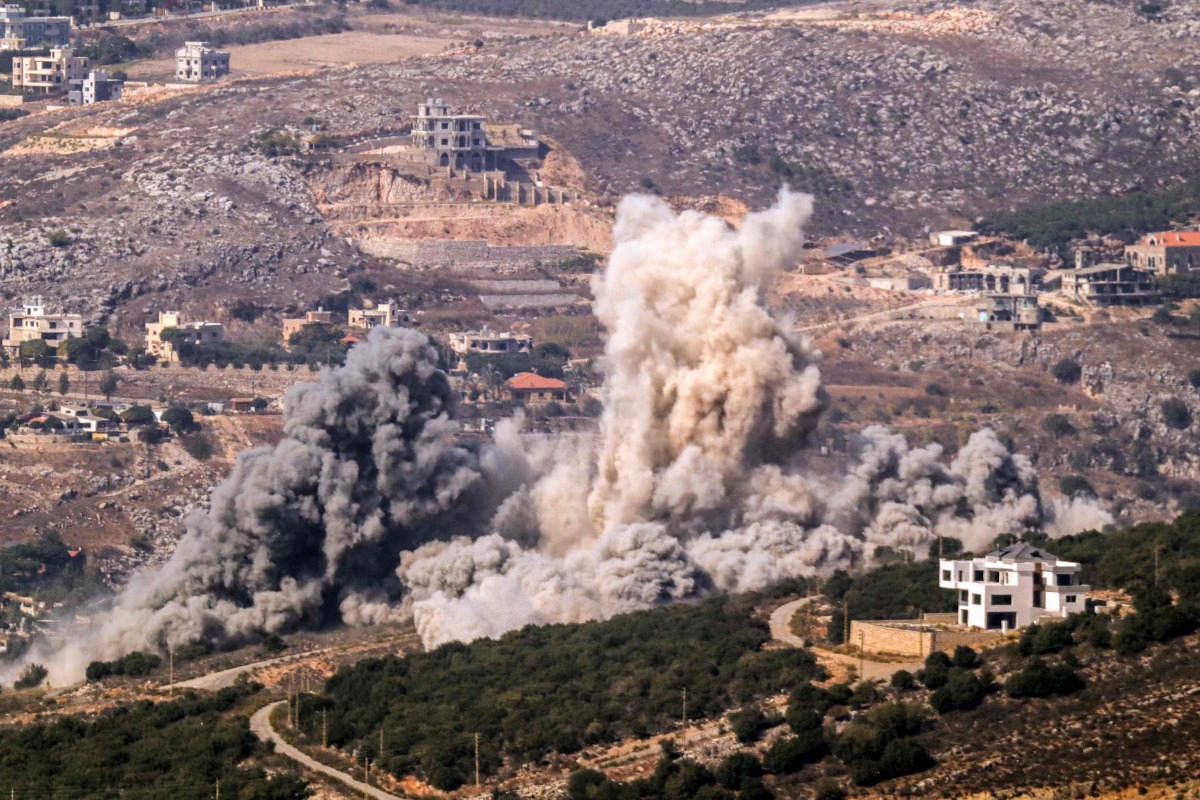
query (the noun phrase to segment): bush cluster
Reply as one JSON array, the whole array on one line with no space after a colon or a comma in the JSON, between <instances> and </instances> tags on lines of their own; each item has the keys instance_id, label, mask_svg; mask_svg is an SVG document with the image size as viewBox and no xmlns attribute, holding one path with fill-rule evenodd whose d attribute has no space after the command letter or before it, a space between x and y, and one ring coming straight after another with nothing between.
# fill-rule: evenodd
<instances>
[{"instance_id":1,"label":"bush cluster","mask_svg":"<svg viewBox=\"0 0 1200 800\"><path fill-rule=\"evenodd\" d=\"M711 717L771 692L807 681L819 672L811 655L801 650L759 651L770 635L766 622L752 616L748 598L716 598L697 605L676 606L618 617L605 622L525 628L499 639L447 644L431 652L393 658L367 660L339 671L327 684L325 695L305 698L301 716L310 736L320 736L315 720L326 710L330 745L358 750L396 776L419 772L436 787L452 791L474 774L474 730L481 733L481 769L490 774L506 759L521 762L536 761L552 751L571 753L585 746L661 731L681 717L683 688L687 688L689 717ZM381 727L390 746L380 759L376 752Z\"/></svg>"}]
</instances>

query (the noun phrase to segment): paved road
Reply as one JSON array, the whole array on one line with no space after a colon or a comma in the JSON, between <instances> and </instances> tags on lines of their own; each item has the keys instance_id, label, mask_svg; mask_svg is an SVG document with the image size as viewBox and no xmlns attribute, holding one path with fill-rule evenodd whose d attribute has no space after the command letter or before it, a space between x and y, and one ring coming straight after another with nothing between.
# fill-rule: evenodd
<instances>
[{"instance_id":1,"label":"paved road","mask_svg":"<svg viewBox=\"0 0 1200 800\"><path fill-rule=\"evenodd\" d=\"M855 656L837 653L822 649L811 648L819 662L837 662L860 671L860 678L865 680L888 679L897 671L904 670L913 672L924 667L924 661L885 662L861 659ZM797 612L808 602L808 598L801 598L780 606L771 613L769 622L772 639L794 647L804 647L803 640L791 632L791 622Z\"/></svg>"}]
</instances>

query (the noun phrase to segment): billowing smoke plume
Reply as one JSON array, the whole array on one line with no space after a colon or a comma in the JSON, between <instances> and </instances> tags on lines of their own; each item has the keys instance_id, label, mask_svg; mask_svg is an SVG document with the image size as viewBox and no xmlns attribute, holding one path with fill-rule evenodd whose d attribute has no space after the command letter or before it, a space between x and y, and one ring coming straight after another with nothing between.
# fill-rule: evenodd
<instances>
[{"instance_id":1,"label":"billowing smoke plume","mask_svg":"<svg viewBox=\"0 0 1200 800\"><path fill-rule=\"evenodd\" d=\"M782 578L868 563L880 547L924 553L939 536L956 537L972 548L1049 522L1029 460L1009 452L989 430L979 431L947 464L938 445L910 449L903 437L873 426L857 437L858 458L840 480L816 480L801 467L804 447L828 401L818 373L820 354L767 311L763 287L798 258L812 198L784 190L775 207L747 217L738 229L698 212L675 213L659 199L636 196L619 205L610 262L594 280L595 313L607 330L600 436L526 441L515 422L502 424L492 445L473 449L455 437L449 386L425 337L412 331L377 330L338 368L288 393L284 438L276 447L248 451L213 496L210 509L191 517L177 552L165 569L131 584L96 640L83 647L94 656L210 638L229 640L334 620L359 625L413 616L426 644L496 635L523 624L600 618L715 591L755 589ZM1063 507L1064 520L1104 521L1093 508Z\"/></svg>"}]
</instances>

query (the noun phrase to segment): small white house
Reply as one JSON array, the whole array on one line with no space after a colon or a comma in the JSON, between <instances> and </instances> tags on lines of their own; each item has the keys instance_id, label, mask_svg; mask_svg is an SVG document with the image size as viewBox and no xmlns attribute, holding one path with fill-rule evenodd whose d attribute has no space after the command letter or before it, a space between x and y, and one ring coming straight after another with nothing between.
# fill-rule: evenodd
<instances>
[{"instance_id":1,"label":"small white house","mask_svg":"<svg viewBox=\"0 0 1200 800\"><path fill-rule=\"evenodd\" d=\"M949 230L945 231L938 231L930 234L930 239L932 244L943 247L958 247L968 243L976 239L979 235L975 231L961 230Z\"/></svg>"},{"instance_id":2,"label":"small white house","mask_svg":"<svg viewBox=\"0 0 1200 800\"><path fill-rule=\"evenodd\" d=\"M1087 593L1090 587L1080 583L1080 564L1063 560L1026 542L1018 542L982 557L969 560L939 560L939 587L958 591L958 621L963 625L984 629L1010 630L1030 625L1045 617L1059 618L1086 610Z\"/></svg>"}]
</instances>

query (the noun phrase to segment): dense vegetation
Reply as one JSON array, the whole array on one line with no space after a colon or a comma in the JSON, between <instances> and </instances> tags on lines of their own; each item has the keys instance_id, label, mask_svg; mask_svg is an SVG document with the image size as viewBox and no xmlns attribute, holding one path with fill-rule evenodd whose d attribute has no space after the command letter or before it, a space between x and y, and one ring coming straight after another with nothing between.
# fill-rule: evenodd
<instances>
[{"instance_id":1,"label":"dense vegetation","mask_svg":"<svg viewBox=\"0 0 1200 800\"><path fill-rule=\"evenodd\" d=\"M564 377L564 368L570 356L569 351L558 344L550 343L535 345L530 352L505 354L468 353L465 357L468 369L474 374L485 376L491 376L500 381L506 380L519 372L534 372L545 377L561 379Z\"/></svg>"},{"instance_id":2,"label":"dense vegetation","mask_svg":"<svg viewBox=\"0 0 1200 800\"><path fill-rule=\"evenodd\" d=\"M1170 229L1173 222L1184 222L1200 211L1200 179L1194 178L1168 189L1136 192L1121 196L1113 196L1083 200L1065 200L1045 205L1029 206L1015 211L999 213L983 221L979 229L986 233L1003 233L1023 240L1040 249L1065 255L1072 241L1085 238L1092 233L1116 237L1130 244L1141 235L1152 231Z\"/></svg>"},{"instance_id":3,"label":"dense vegetation","mask_svg":"<svg viewBox=\"0 0 1200 800\"><path fill-rule=\"evenodd\" d=\"M526 628L496 640L448 644L428 653L366 661L342 669L327 683L325 695L304 698L301 716L309 736L320 740L321 711L326 711L329 744L358 752L397 776L419 771L437 788L455 789L473 773L473 733L480 732L482 770L492 773L505 758L534 762L552 751L571 753L584 746L661 731L681 718L684 689L690 718L713 716L762 695L783 691L813 677L818 671L810 654L800 650L758 651L770 634L765 622L752 616L748 597L728 597L632 614L604 622ZM381 758L377 752L381 728L386 746Z\"/></svg>"},{"instance_id":4,"label":"dense vegetation","mask_svg":"<svg viewBox=\"0 0 1200 800\"><path fill-rule=\"evenodd\" d=\"M0 731L0 775L4 775L4 787L20 798L95 797L162 798L172 800L209 800L220 780L222 796L250 800L299 800L309 795L305 782L289 774L268 777L262 769L238 766L244 760L264 752L249 728L246 715L229 713L255 691L256 687L226 689L206 697L189 696L173 702L156 704L147 701L103 713L93 722L68 717L57 722Z\"/></svg>"}]
</instances>

